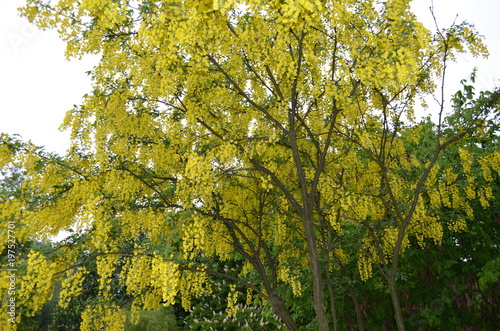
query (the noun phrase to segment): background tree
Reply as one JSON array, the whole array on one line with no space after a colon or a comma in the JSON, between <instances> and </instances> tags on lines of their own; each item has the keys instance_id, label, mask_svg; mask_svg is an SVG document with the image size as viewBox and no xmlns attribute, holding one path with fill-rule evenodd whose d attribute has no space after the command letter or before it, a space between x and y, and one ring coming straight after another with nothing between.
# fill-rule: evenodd
<instances>
[{"instance_id":1,"label":"background tree","mask_svg":"<svg viewBox=\"0 0 500 331\"><path fill-rule=\"evenodd\" d=\"M446 63L456 54L468 50L474 55L486 55L486 49L469 24L458 24L433 35L416 21L406 0L374 1L221 2L217 1L93 1L49 3L29 0L22 13L39 27L56 28L67 43L67 56L102 53L100 64L92 71L94 90L84 98L82 105L69 112L63 126L72 130L72 148L62 159L25 151L15 156L27 172L23 196L7 210L39 236L47 236L69 228L85 231L88 239L76 247L59 247L65 259L33 253L27 263L27 280L39 285L23 292L23 304L39 309L52 286L38 275L54 280L63 271L69 279L63 286L63 303L80 291L82 276L88 272L87 261L97 264L99 301L82 311L83 329L122 329L129 309L133 312L173 304L180 298L182 306L189 311L192 298L213 292L211 277L222 277L247 288L270 305L288 328L295 331L305 324L323 330L339 327L336 299L341 288L352 300L358 328L363 329L362 285L376 272L386 283L397 329L406 329L399 288L400 260L414 239L422 249L430 241L439 245L444 235L438 212L448 205L469 216L471 207L462 196L477 186L470 167L471 154L464 148L460 154L467 183L455 190L452 166L437 168L438 161L447 150L466 137L483 132L495 102L485 103L451 131L445 124L445 103L438 106L438 122L431 135L424 124L414 124L414 109L420 97L433 93L435 78L445 75ZM114 304L112 287L116 272L132 301L129 308ZM211 258L245 263L238 275L211 269ZM315 319L299 320L297 299L305 300L310 292ZM481 158L483 175L496 170L497 150ZM430 143L427 153L418 158L408 153L420 142ZM235 289L228 300L228 314L235 314ZM92 253L85 262L80 259L81 248ZM20 241L29 237L20 233Z\"/></svg>"}]
</instances>

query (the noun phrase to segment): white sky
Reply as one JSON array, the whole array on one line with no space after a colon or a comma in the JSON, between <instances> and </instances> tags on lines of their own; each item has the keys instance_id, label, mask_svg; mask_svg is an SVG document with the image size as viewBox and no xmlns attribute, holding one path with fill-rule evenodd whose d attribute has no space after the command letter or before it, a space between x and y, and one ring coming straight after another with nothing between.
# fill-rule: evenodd
<instances>
[{"instance_id":1,"label":"white sky","mask_svg":"<svg viewBox=\"0 0 500 331\"><path fill-rule=\"evenodd\" d=\"M67 62L64 57L64 45L58 38L54 31L38 31L18 15L16 8L22 6L25 1L19 0L1 0L0 5L0 132L15 133L19 134L26 140L32 140L35 144L45 146L47 150L63 153L69 144L69 134L57 131L67 110L71 109L74 104L79 104L83 95L90 91L90 81L85 72L91 69L96 63L96 58L88 58L81 61L75 60ZM500 27L497 23L500 4L500 0L434 0L434 8L440 28L448 27L458 14L457 23L466 20L474 24L479 32L484 35L491 54L488 60L480 60L468 57L460 59L459 63L449 67L449 76L448 95L458 89L460 79L467 77L475 66L479 69L477 83L479 89L489 89L500 85ZM435 26L429 10L432 0L413 0L413 8L422 21L432 30Z\"/></svg>"}]
</instances>

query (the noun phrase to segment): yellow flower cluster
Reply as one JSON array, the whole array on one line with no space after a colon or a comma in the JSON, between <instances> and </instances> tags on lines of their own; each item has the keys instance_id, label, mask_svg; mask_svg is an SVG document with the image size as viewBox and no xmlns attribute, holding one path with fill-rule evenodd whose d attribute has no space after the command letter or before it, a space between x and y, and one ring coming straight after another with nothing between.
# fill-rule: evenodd
<instances>
[{"instance_id":1,"label":"yellow flower cluster","mask_svg":"<svg viewBox=\"0 0 500 331\"><path fill-rule=\"evenodd\" d=\"M192 217L191 222L185 225L183 239L183 251L185 259L190 259L196 256L200 251L204 251L207 246L207 229L206 225L208 220L204 217L196 213Z\"/></svg>"},{"instance_id":2,"label":"yellow flower cluster","mask_svg":"<svg viewBox=\"0 0 500 331\"><path fill-rule=\"evenodd\" d=\"M300 296L302 293L302 287L298 276L294 274L290 268L286 266L281 266L278 270L278 278L288 284L292 287L292 291L295 296Z\"/></svg>"},{"instance_id":3,"label":"yellow flower cluster","mask_svg":"<svg viewBox=\"0 0 500 331\"><path fill-rule=\"evenodd\" d=\"M99 304L93 307L87 306L82 314L82 321L80 327L81 330L102 330L117 331L124 330L126 321L127 315L125 311L119 307L113 304L107 305Z\"/></svg>"},{"instance_id":4,"label":"yellow flower cluster","mask_svg":"<svg viewBox=\"0 0 500 331\"><path fill-rule=\"evenodd\" d=\"M490 206L490 205L489 201L494 198L492 188L488 186L484 186L486 187L481 187L478 192L479 199L482 207L485 208Z\"/></svg>"},{"instance_id":5,"label":"yellow flower cluster","mask_svg":"<svg viewBox=\"0 0 500 331\"><path fill-rule=\"evenodd\" d=\"M500 151L495 151L478 159L481 170L484 179L488 182L493 182L494 178L493 179L492 171L497 172L495 173L500 174ZM491 186L483 186L477 190L477 194L479 198L480 202L483 207L487 207L490 205L489 200L493 199L493 192Z\"/></svg>"},{"instance_id":6,"label":"yellow flower cluster","mask_svg":"<svg viewBox=\"0 0 500 331\"><path fill-rule=\"evenodd\" d=\"M342 235L342 231L341 222L337 219L336 215L330 214L329 214L328 218L333 230L337 233L341 235Z\"/></svg>"},{"instance_id":7,"label":"yellow flower cluster","mask_svg":"<svg viewBox=\"0 0 500 331\"><path fill-rule=\"evenodd\" d=\"M410 225L411 234L415 235L420 246L425 246L425 239L429 239L433 240L436 245L440 245L442 240L443 230L441 223L439 222L439 218L429 215L425 208L422 197L420 198L414 215Z\"/></svg>"},{"instance_id":8,"label":"yellow flower cluster","mask_svg":"<svg viewBox=\"0 0 500 331\"><path fill-rule=\"evenodd\" d=\"M144 255L128 259L126 264L122 273L125 278L125 283L127 290L128 294L135 296L139 295L150 283L151 279L152 268L151 263L151 257Z\"/></svg>"},{"instance_id":9,"label":"yellow flower cluster","mask_svg":"<svg viewBox=\"0 0 500 331\"><path fill-rule=\"evenodd\" d=\"M287 227L283 219L279 218L276 223L275 241L275 245L278 246L282 246L284 242L284 241L287 237Z\"/></svg>"},{"instance_id":10,"label":"yellow flower cluster","mask_svg":"<svg viewBox=\"0 0 500 331\"><path fill-rule=\"evenodd\" d=\"M227 233L226 229L223 229L224 225L220 223L215 223L210 231L207 235L207 242L212 244L205 247L205 252L207 256L218 256L221 261L225 261L229 259L231 253L233 248L231 244L231 239Z\"/></svg>"},{"instance_id":11,"label":"yellow flower cluster","mask_svg":"<svg viewBox=\"0 0 500 331\"><path fill-rule=\"evenodd\" d=\"M109 254L97 256L96 261L97 271L99 275L99 287L100 295L106 298L110 297L112 276L116 268L116 264L119 259L119 254Z\"/></svg>"},{"instance_id":12,"label":"yellow flower cluster","mask_svg":"<svg viewBox=\"0 0 500 331\"><path fill-rule=\"evenodd\" d=\"M351 259L351 257L341 248L335 248L332 254L344 265L346 265Z\"/></svg>"},{"instance_id":13,"label":"yellow flower cluster","mask_svg":"<svg viewBox=\"0 0 500 331\"><path fill-rule=\"evenodd\" d=\"M246 298L246 304L247 306L251 306L253 302L253 291L252 289L248 287L247 289Z\"/></svg>"},{"instance_id":14,"label":"yellow flower cluster","mask_svg":"<svg viewBox=\"0 0 500 331\"><path fill-rule=\"evenodd\" d=\"M360 280L364 281L368 280L371 276L373 271L372 268L372 264L369 259L369 258L364 255L360 255L358 261L358 269L360 276Z\"/></svg>"},{"instance_id":15,"label":"yellow flower cluster","mask_svg":"<svg viewBox=\"0 0 500 331\"><path fill-rule=\"evenodd\" d=\"M281 8L282 14L279 18L279 22L285 25L289 24L293 24L297 25L299 18L303 18L308 21L312 21L314 17L318 16L314 15L317 10L321 10L323 4L319 1L309 0L292 0L284 3Z\"/></svg>"},{"instance_id":16,"label":"yellow flower cluster","mask_svg":"<svg viewBox=\"0 0 500 331\"><path fill-rule=\"evenodd\" d=\"M180 284L179 280L180 276L180 272L177 266L174 262L165 261L158 257L154 257L151 266L151 285L156 289L160 290L162 298L164 305L170 305L175 303L175 298L180 288Z\"/></svg>"},{"instance_id":17,"label":"yellow flower cluster","mask_svg":"<svg viewBox=\"0 0 500 331\"><path fill-rule=\"evenodd\" d=\"M398 236L399 232L397 227L389 227L384 230L383 239L383 251L387 259L388 258L393 258L394 248L398 239Z\"/></svg>"},{"instance_id":18,"label":"yellow flower cluster","mask_svg":"<svg viewBox=\"0 0 500 331\"><path fill-rule=\"evenodd\" d=\"M236 317L237 311L238 313L237 301L238 297L238 293L236 290L236 285L232 284L230 286L230 290L228 296L228 303L227 305L228 317Z\"/></svg>"},{"instance_id":19,"label":"yellow flower cluster","mask_svg":"<svg viewBox=\"0 0 500 331\"><path fill-rule=\"evenodd\" d=\"M27 272L21 279L19 294L19 298L21 302L30 302L30 307L33 309L32 314L42 307L52 296L53 286L53 274L56 270L52 264L40 252L31 250L28 255L27 266Z\"/></svg>"},{"instance_id":20,"label":"yellow flower cluster","mask_svg":"<svg viewBox=\"0 0 500 331\"><path fill-rule=\"evenodd\" d=\"M182 197L185 204L189 205L193 203L193 199L196 198L202 199L203 198L210 199L212 194L214 179L212 169L212 165L208 157L199 155L193 152L189 156L186 163L183 176L179 186L179 196Z\"/></svg>"},{"instance_id":21,"label":"yellow flower cluster","mask_svg":"<svg viewBox=\"0 0 500 331\"><path fill-rule=\"evenodd\" d=\"M2 168L14 160L15 154L14 152L4 140L9 140L8 134L0 133L0 168Z\"/></svg>"},{"instance_id":22,"label":"yellow flower cluster","mask_svg":"<svg viewBox=\"0 0 500 331\"><path fill-rule=\"evenodd\" d=\"M456 219L456 220L448 222L448 224L447 225L450 230L456 232L463 232L467 231L467 224L465 220L463 219Z\"/></svg>"},{"instance_id":23,"label":"yellow flower cluster","mask_svg":"<svg viewBox=\"0 0 500 331\"><path fill-rule=\"evenodd\" d=\"M75 270L68 270L66 273L61 286L62 288L59 294L59 306L63 308L67 308L72 298L79 295L85 276L88 272L83 268L78 268Z\"/></svg>"},{"instance_id":24,"label":"yellow flower cluster","mask_svg":"<svg viewBox=\"0 0 500 331\"><path fill-rule=\"evenodd\" d=\"M183 271L180 277L180 283L181 303L183 308L187 311L191 309L191 297L198 297L203 295L207 295L211 293L211 289L207 287L208 279L206 273L201 269L198 271Z\"/></svg>"}]
</instances>

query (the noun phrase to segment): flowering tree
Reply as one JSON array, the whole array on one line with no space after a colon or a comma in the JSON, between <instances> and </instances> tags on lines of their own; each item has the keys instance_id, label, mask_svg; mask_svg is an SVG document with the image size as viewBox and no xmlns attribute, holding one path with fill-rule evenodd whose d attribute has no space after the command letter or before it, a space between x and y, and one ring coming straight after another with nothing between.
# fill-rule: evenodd
<instances>
[{"instance_id":1,"label":"flowering tree","mask_svg":"<svg viewBox=\"0 0 500 331\"><path fill-rule=\"evenodd\" d=\"M99 298L83 312L82 329L122 329L127 310L151 309L174 303L179 296L188 311L192 297L212 292L210 277L221 277L248 288L248 295L265 299L289 329L297 330L290 297L301 297L305 284L310 284L317 328L324 331L337 326L332 271L349 259L356 259L360 280L367 280L375 270L383 275L388 285L398 329L405 330L396 283L400 257L413 237L424 247L426 241L441 242L442 226L435 210L449 203L467 213L467 202L451 183L452 171L436 167L436 162L449 147L466 136L484 131L485 121L494 104L485 105L456 131L445 131L445 103L438 105L439 120L427 154L416 158L407 152L422 142L423 125L414 124L414 110L421 98L434 92L436 78L444 75L447 62L466 50L477 56L487 55L486 48L471 27L464 23L432 35L412 14L407 0L378 1L160 1L94 0L49 2L29 0L21 12L41 28L56 28L67 44L67 57L78 57L88 53L101 53L101 62L92 70L93 91L84 97L82 105L68 112L62 128L72 130L72 146L65 157L50 156L25 145L3 144L4 163L17 162L27 171L21 198L7 201L4 216L17 219L22 228L17 234L19 242L33 236L45 237L70 229L87 234L75 245L60 244L50 255L35 251L28 254L19 304L36 311L50 296L54 279L64 278L59 303L64 306L78 293L90 259L96 261L99 278ZM112 299L111 284L116 275L133 300L129 307L118 306ZM243 269L237 274L209 268L211 259L244 261ZM498 171L498 151L483 158L484 172ZM235 290L228 296L229 314L234 314ZM463 150L464 168L470 158ZM82 259L81 249L91 254ZM426 204L424 192L432 202Z\"/></svg>"}]
</instances>

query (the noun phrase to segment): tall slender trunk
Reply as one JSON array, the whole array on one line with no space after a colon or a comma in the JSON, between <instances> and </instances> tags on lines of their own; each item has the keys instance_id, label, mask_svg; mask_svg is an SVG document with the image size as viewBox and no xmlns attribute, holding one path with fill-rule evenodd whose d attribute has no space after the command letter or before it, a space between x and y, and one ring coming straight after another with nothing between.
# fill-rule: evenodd
<instances>
[{"instance_id":1,"label":"tall slender trunk","mask_svg":"<svg viewBox=\"0 0 500 331\"><path fill-rule=\"evenodd\" d=\"M314 228L313 213L313 206L316 199L316 193L314 187L309 194L308 189L308 180L302 164L299 146L297 142L297 129L296 120L300 121L299 110L299 93L297 89L301 74L301 68L303 57L303 42L305 35L303 31L298 38L297 51L297 68L296 74L291 91L290 107L288 113L288 122L289 128L287 133L290 140L290 146L300 186L303 207L298 209L301 214L304 228L312 275L313 291L313 304L319 331L329 331L329 327L324 299L322 273L322 271Z\"/></svg>"},{"instance_id":2,"label":"tall slender trunk","mask_svg":"<svg viewBox=\"0 0 500 331\"><path fill-rule=\"evenodd\" d=\"M395 271L392 271L388 278L387 276L387 281L389 288L394 311L394 315L396 322L398 331L405 331L405 328L404 321L401 309L399 300L399 296L397 292L396 280Z\"/></svg>"},{"instance_id":3,"label":"tall slender trunk","mask_svg":"<svg viewBox=\"0 0 500 331\"><path fill-rule=\"evenodd\" d=\"M269 300L273 308L276 313L281 319L288 329L292 331L297 331L299 330L295 323L295 322L292 317L289 310L286 307L282 300L278 297L272 294L271 293Z\"/></svg>"},{"instance_id":4,"label":"tall slender trunk","mask_svg":"<svg viewBox=\"0 0 500 331\"><path fill-rule=\"evenodd\" d=\"M354 291L353 290L349 290L350 297L353 302L356 314L356 318L359 331L365 331L363 314L361 307L361 306Z\"/></svg>"},{"instance_id":5,"label":"tall slender trunk","mask_svg":"<svg viewBox=\"0 0 500 331\"><path fill-rule=\"evenodd\" d=\"M328 270L327 273L327 287L329 295L330 307L330 313L332 317L333 327L333 331L337 331L338 329L338 319L336 311L335 299L333 291L333 288L331 284L331 278Z\"/></svg>"},{"instance_id":6,"label":"tall slender trunk","mask_svg":"<svg viewBox=\"0 0 500 331\"><path fill-rule=\"evenodd\" d=\"M307 207L306 210L304 224L311 268L312 273L313 293L313 304L316 315L316 323L317 321L319 331L328 331L329 327L324 300L323 284L320 260L318 250L316 239L314 235L312 216Z\"/></svg>"},{"instance_id":7,"label":"tall slender trunk","mask_svg":"<svg viewBox=\"0 0 500 331\"><path fill-rule=\"evenodd\" d=\"M331 276L329 262L326 262L324 267L325 273L326 283L329 297L330 307L330 312L332 319L333 327L333 331L338 331L338 319L336 309L335 301L335 297L333 289ZM323 254L323 258L325 261L329 261L329 255L328 250L331 249L331 243L327 241L326 237L323 231L322 235L322 239L324 243L325 247L328 247L328 249L325 248L322 250Z\"/></svg>"},{"instance_id":8,"label":"tall slender trunk","mask_svg":"<svg viewBox=\"0 0 500 331\"><path fill-rule=\"evenodd\" d=\"M302 219L309 256L309 262L311 267L313 291L313 305L316 315L316 320L319 331L329 331L329 327L324 299L322 272L322 268L319 255L317 240L315 234L313 215L313 204L315 200L315 195L308 193L308 189L306 174L303 168L296 137L294 112L290 110L289 115L290 130L289 133L291 149L300 185L302 201L302 208L299 209Z\"/></svg>"}]
</instances>

